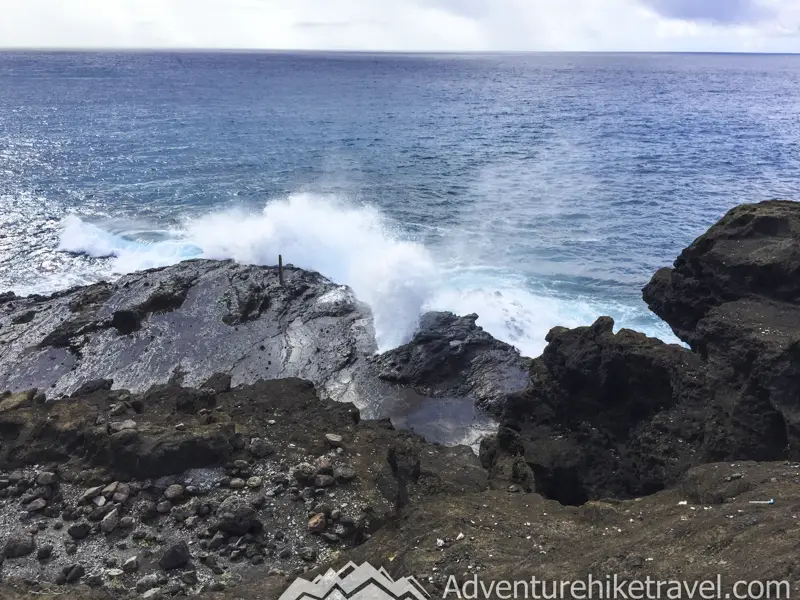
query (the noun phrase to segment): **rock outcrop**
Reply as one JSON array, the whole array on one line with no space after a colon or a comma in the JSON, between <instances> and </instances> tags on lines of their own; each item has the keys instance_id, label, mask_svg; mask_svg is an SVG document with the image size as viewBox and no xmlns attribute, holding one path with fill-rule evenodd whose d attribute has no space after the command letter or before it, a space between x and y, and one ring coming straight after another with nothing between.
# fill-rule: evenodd
<instances>
[{"instance_id":1,"label":"rock outcrop","mask_svg":"<svg viewBox=\"0 0 800 600\"><path fill-rule=\"evenodd\" d=\"M512 395L504 407L500 434L484 441L481 454L484 464L500 474L518 470L521 456L534 472L537 491L568 504L606 497L628 497L651 493L676 483L689 467L711 461L799 459L800 450L800 203L768 202L734 208L679 256L673 269L661 269L642 292L646 301L692 349L669 345L625 329L614 335L612 320L601 317L593 326L569 330L557 327L549 333L544 354L532 362L530 385L525 392Z\"/></svg>"},{"instance_id":2,"label":"rock outcrop","mask_svg":"<svg viewBox=\"0 0 800 600\"><path fill-rule=\"evenodd\" d=\"M475 442L465 430L475 419L489 427L492 419L478 414L472 404L498 411L508 393L525 388L529 362L516 349L495 339L475 324L477 316L457 317L446 312L423 315L419 332L411 343L378 357L371 310L357 300L349 288L335 284L316 273L285 267L282 285L276 268L237 264L230 261L191 260L170 267L131 274L111 283L100 283L55 294L20 298L11 293L0 296L0 389L16 393L0 403L17 402L19 392L38 394L41 400L86 393L96 386L142 392L154 386L175 383L219 391L261 380L298 377L311 381L322 398L355 403L367 418L391 418L401 424L425 418L418 415L435 398L466 403L471 406L429 435L446 443ZM200 397L185 398L189 406L203 401Z\"/></svg>"},{"instance_id":3,"label":"rock outcrop","mask_svg":"<svg viewBox=\"0 0 800 600\"><path fill-rule=\"evenodd\" d=\"M126 275L115 282L74 289L45 298L5 296L0 308L0 390L39 388L50 398L71 394L88 380L113 380L114 387L140 392L172 380L196 387L217 372L230 376L232 385L286 377L301 377L315 383L323 396L347 401L353 399L352 374L359 359L376 351L370 311L345 287L336 285L316 273L285 267L285 285L280 285L276 268L241 265L228 261L191 260L170 267Z\"/></svg>"},{"instance_id":4,"label":"rock outcrop","mask_svg":"<svg viewBox=\"0 0 800 600\"><path fill-rule=\"evenodd\" d=\"M695 461L703 436L704 403L707 395L703 360L689 351L626 329L613 333L613 319L602 317L591 326L573 329L555 328L547 336L548 345L541 356L532 362L530 387L524 392L511 396L503 409L501 434L484 441L482 454L487 467L496 468L497 454L491 447L496 444L501 452L523 456L534 472L536 490L563 503L580 504L591 498L639 496L652 493L676 482Z\"/></svg>"},{"instance_id":5,"label":"rock outcrop","mask_svg":"<svg viewBox=\"0 0 800 600\"><path fill-rule=\"evenodd\" d=\"M800 270L800 203L774 201L736 207L680 254L673 268L658 271L642 293L652 310L670 324L674 331L707 361L710 392L704 449L707 459L714 460L800 458Z\"/></svg>"},{"instance_id":6,"label":"rock outcrop","mask_svg":"<svg viewBox=\"0 0 800 600\"><path fill-rule=\"evenodd\" d=\"M409 343L373 358L371 365L380 380L411 388L421 395L432 397L471 397L482 407L493 412L499 412L509 394L520 391L526 387L531 360L521 356L517 349L494 338L475 323L479 315L473 314L461 317L445 312L430 312L421 317L418 331Z\"/></svg>"}]
</instances>

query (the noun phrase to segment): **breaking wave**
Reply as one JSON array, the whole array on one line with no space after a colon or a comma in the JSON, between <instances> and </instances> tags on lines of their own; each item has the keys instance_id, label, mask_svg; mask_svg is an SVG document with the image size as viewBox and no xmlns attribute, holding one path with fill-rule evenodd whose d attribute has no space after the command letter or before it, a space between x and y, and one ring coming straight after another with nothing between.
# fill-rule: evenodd
<instances>
[{"instance_id":1,"label":"breaking wave","mask_svg":"<svg viewBox=\"0 0 800 600\"><path fill-rule=\"evenodd\" d=\"M478 313L480 325L497 337L515 345L529 357L540 354L547 331L554 325L575 326L591 323L599 314L610 314L623 323L635 317L636 309L620 304L598 306L596 299L562 298L530 291L517 275L487 268L453 268L418 241L409 240L377 209L367 206L352 206L333 197L299 193L282 200L269 202L261 211L225 210L186 220L175 230L147 233L110 227L72 215L63 220L58 249L106 260L110 277L153 267L165 266L190 258L233 259L241 263L274 265L280 253L286 263L320 272L333 281L350 286L361 300L372 306L378 345L382 352L410 340L421 314L427 310L449 310L459 314ZM645 332L663 338L672 338L666 329Z\"/></svg>"}]
</instances>

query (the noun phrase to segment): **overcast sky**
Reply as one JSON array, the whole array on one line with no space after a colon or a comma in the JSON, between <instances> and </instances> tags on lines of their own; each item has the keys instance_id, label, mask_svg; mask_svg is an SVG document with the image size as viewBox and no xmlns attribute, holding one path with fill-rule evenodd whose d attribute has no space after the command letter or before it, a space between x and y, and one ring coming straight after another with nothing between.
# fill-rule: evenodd
<instances>
[{"instance_id":1,"label":"overcast sky","mask_svg":"<svg viewBox=\"0 0 800 600\"><path fill-rule=\"evenodd\" d=\"M68 47L302 49L444 51L471 50L670 51L741 51L800 52L800 0L0 0L0 47Z\"/></svg>"}]
</instances>

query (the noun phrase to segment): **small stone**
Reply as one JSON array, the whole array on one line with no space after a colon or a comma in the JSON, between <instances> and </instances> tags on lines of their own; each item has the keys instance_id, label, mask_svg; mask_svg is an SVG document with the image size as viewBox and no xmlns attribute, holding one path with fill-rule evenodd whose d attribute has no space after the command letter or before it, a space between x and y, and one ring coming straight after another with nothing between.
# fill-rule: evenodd
<instances>
[{"instance_id":1,"label":"small stone","mask_svg":"<svg viewBox=\"0 0 800 600\"><path fill-rule=\"evenodd\" d=\"M101 573L94 573L87 576L84 580L85 584L92 588L100 588L103 584L103 577Z\"/></svg>"},{"instance_id":2,"label":"small stone","mask_svg":"<svg viewBox=\"0 0 800 600\"><path fill-rule=\"evenodd\" d=\"M6 542L3 552L3 556L6 558L17 558L29 555L35 550L36 546L35 541L32 535L28 533L18 533L9 538Z\"/></svg>"},{"instance_id":3,"label":"small stone","mask_svg":"<svg viewBox=\"0 0 800 600\"><path fill-rule=\"evenodd\" d=\"M322 533L321 536L327 543L332 544L337 544L341 541L338 535L337 535L333 533Z\"/></svg>"},{"instance_id":4,"label":"small stone","mask_svg":"<svg viewBox=\"0 0 800 600\"><path fill-rule=\"evenodd\" d=\"M108 425L109 430L113 433L117 433L121 431L136 429L137 425L135 421L129 419L124 421L112 422Z\"/></svg>"},{"instance_id":5,"label":"small stone","mask_svg":"<svg viewBox=\"0 0 800 600\"><path fill-rule=\"evenodd\" d=\"M198 581L197 571L186 571L181 576L181 580L184 584L189 585L195 585Z\"/></svg>"},{"instance_id":6,"label":"small stone","mask_svg":"<svg viewBox=\"0 0 800 600\"><path fill-rule=\"evenodd\" d=\"M227 538L224 533L220 532L216 532L209 542L208 545L209 549L216 549L222 546L225 542Z\"/></svg>"},{"instance_id":7,"label":"small stone","mask_svg":"<svg viewBox=\"0 0 800 600\"><path fill-rule=\"evenodd\" d=\"M165 500L157 504L156 509L159 514L168 514L172 509L172 505L169 501Z\"/></svg>"},{"instance_id":8,"label":"small stone","mask_svg":"<svg viewBox=\"0 0 800 600\"><path fill-rule=\"evenodd\" d=\"M319 475L333 475L333 465L331 461L328 457L321 457L317 462L317 469L316 473Z\"/></svg>"},{"instance_id":9,"label":"small stone","mask_svg":"<svg viewBox=\"0 0 800 600\"><path fill-rule=\"evenodd\" d=\"M253 476L248 479L246 483L248 487L252 489L256 489L260 488L263 484L263 479L257 476Z\"/></svg>"},{"instance_id":10,"label":"small stone","mask_svg":"<svg viewBox=\"0 0 800 600\"><path fill-rule=\"evenodd\" d=\"M249 451L251 455L257 458L263 458L271 455L274 451L273 446L268 442L262 438L254 438L250 440Z\"/></svg>"},{"instance_id":11,"label":"small stone","mask_svg":"<svg viewBox=\"0 0 800 600\"><path fill-rule=\"evenodd\" d=\"M100 523L100 527L102 532L108 534L112 532L116 529L119 524L120 520L119 512L115 509L110 512L102 519Z\"/></svg>"},{"instance_id":12,"label":"small stone","mask_svg":"<svg viewBox=\"0 0 800 600\"><path fill-rule=\"evenodd\" d=\"M71 566L66 574L65 579L66 583L76 583L84 576L85 572L85 568L79 564Z\"/></svg>"},{"instance_id":13,"label":"small stone","mask_svg":"<svg viewBox=\"0 0 800 600\"><path fill-rule=\"evenodd\" d=\"M319 488L323 488L328 487L334 485L335 481L334 477L330 475L317 475L314 480L314 485Z\"/></svg>"},{"instance_id":14,"label":"small stone","mask_svg":"<svg viewBox=\"0 0 800 600\"><path fill-rule=\"evenodd\" d=\"M187 426L183 423L179 423L174 426L176 431L185 431L186 427Z\"/></svg>"},{"instance_id":15,"label":"small stone","mask_svg":"<svg viewBox=\"0 0 800 600\"><path fill-rule=\"evenodd\" d=\"M29 512L37 512L43 509L47 506L47 502L43 498L39 498L27 504L26 510Z\"/></svg>"},{"instance_id":16,"label":"small stone","mask_svg":"<svg viewBox=\"0 0 800 600\"><path fill-rule=\"evenodd\" d=\"M99 495L95 497L90 501L97 507L101 507L105 506L107 501L105 497L101 495Z\"/></svg>"},{"instance_id":17,"label":"small stone","mask_svg":"<svg viewBox=\"0 0 800 600\"><path fill-rule=\"evenodd\" d=\"M212 591L216 592L223 591L225 590L225 586L222 582L215 580L216 581L212 581L209 585L209 590Z\"/></svg>"},{"instance_id":18,"label":"small stone","mask_svg":"<svg viewBox=\"0 0 800 600\"><path fill-rule=\"evenodd\" d=\"M134 525L134 519L130 516L125 516L120 519L118 526L124 529L128 529L133 527Z\"/></svg>"},{"instance_id":19,"label":"small stone","mask_svg":"<svg viewBox=\"0 0 800 600\"><path fill-rule=\"evenodd\" d=\"M48 544L42 546L38 548L37 553L37 560L45 560L51 557L54 549L52 544Z\"/></svg>"},{"instance_id":20,"label":"small stone","mask_svg":"<svg viewBox=\"0 0 800 600\"><path fill-rule=\"evenodd\" d=\"M174 484L169 486L164 493L164 497L168 500L173 501L178 500L182 498L184 494L184 487L178 484Z\"/></svg>"},{"instance_id":21,"label":"small stone","mask_svg":"<svg viewBox=\"0 0 800 600\"><path fill-rule=\"evenodd\" d=\"M158 563L159 567L165 570L170 570L182 567L189 563L191 556L188 545L183 541L172 546L165 551Z\"/></svg>"},{"instance_id":22,"label":"small stone","mask_svg":"<svg viewBox=\"0 0 800 600\"><path fill-rule=\"evenodd\" d=\"M317 553L316 549L310 546L304 546L297 549L299 555L303 560L307 562L311 562L315 561L317 557Z\"/></svg>"},{"instance_id":23,"label":"small stone","mask_svg":"<svg viewBox=\"0 0 800 600\"><path fill-rule=\"evenodd\" d=\"M127 573L132 573L138 571L139 567L139 560L137 556L133 556L126 560L124 562L122 566L123 571Z\"/></svg>"},{"instance_id":24,"label":"small stone","mask_svg":"<svg viewBox=\"0 0 800 600\"><path fill-rule=\"evenodd\" d=\"M162 590L157 587L148 590L141 595L142 599L147 600L159 600L163 597Z\"/></svg>"},{"instance_id":25,"label":"small stone","mask_svg":"<svg viewBox=\"0 0 800 600\"><path fill-rule=\"evenodd\" d=\"M78 540L85 539L89 535L91 531L91 527L88 523L82 522L78 522L73 524L68 528L67 532L73 539Z\"/></svg>"},{"instance_id":26,"label":"small stone","mask_svg":"<svg viewBox=\"0 0 800 600\"><path fill-rule=\"evenodd\" d=\"M64 546L66 554L71 556L77 553L77 546L78 545L73 542L65 542Z\"/></svg>"},{"instance_id":27,"label":"small stone","mask_svg":"<svg viewBox=\"0 0 800 600\"><path fill-rule=\"evenodd\" d=\"M332 448L337 448L343 446L343 439L341 435L330 433L325 435L327 441Z\"/></svg>"},{"instance_id":28,"label":"small stone","mask_svg":"<svg viewBox=\"0 0 800 600\"><path fill-rule=\"evenodd\" d=\"M112 497L117 490L119 486L119 482L115 481L105 486L101 492L102 495L106 497Z\"/></svg>"},{"instance_id":29,"label":"small stone","mask_svg":"<svg viewBox=\"0 0 800 600\"><path fill-rule=\"evenodd\" d=\"M312 533L320 533L325 530L326 526L326 519L325 514L319 513L312 516L308 523L308 531Z\"/></svg>"},{"instance_id":30,"label":"small stone","mask_svg":"<svg viewBox=\"0 0 800 600\"><path fill-rule=\"evenodd\" d=\"M234 478L229 482L228 487L232 489L240 489L245 487L246 483L243 479L239 478Z\"/></svg>"},{"instance_id":31,"label":"small stone","mask_svg":"<svg viewBox=\"0 0 800 600\"><path fill-rule=\"evenodd\" d=\"M334 470L334 477L338 480L342 482L347 482L351 481L356 478L357 474L355 468L348 464L343 464L338 466Z\"/></svg>"},{"instance_id":32,"label":"small stone","mask_svg":"<svg viewBox=\"0 0 800 600\"><path fill-rule=\"evenodd\" d=\"M125 572L121 569L115 568L105 570L105 575L110 579L115 580L121 578Z\"/></svg>"},{"instance_id":33,"label":"small stone","mask_svg":"<svg viewBox=\"0 0 800 600\"><path fill-rule=\"evenodd\" d=\"M57 481L57 477L55 473L47 471L39 473L36 480L38 485L48 486L53 484Z\"/></svg>"},{"instance_id":34,"label":"small stone","mask_svg":"<svg viewBox=\"0 0 800 600\"><path fill-rule=\"evenodd\" d=\"M138 593L142 594L147 591L158 587L159 583L159 579L157 574L151 573L141 578L136 582L135 586Z\"/></svg>"},{"instance_id":35,"label":"small stone","mask_svg":"<svg viewBox=\"0 0 800 600\"><path fill-rule=\"evenodd\" d=\"M83 504L87 503L100 494L101 494L103 487L101 486L97 486L88 489L83 493L79 501L79 502Z\"/></svg>"},{"instance_id":36,"label":"small stone","mask_svg":"<svg viewBox=\"0 0 800 600\"><path fill-rule=\"evenodd\" d=\"M298 481L303 482L307 482L312 481L316 473L316 469L308 463L299 463L292 471L292 476Z\"/></svg>"}]
</instances>

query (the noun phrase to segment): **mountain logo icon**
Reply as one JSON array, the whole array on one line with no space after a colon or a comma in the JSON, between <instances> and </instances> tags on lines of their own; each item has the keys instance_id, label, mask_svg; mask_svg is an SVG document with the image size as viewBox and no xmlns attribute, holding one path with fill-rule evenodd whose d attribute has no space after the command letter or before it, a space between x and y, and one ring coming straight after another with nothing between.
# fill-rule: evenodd
<instances>
[{"instance_id":1,"label":"mountain logo icon","mask_svg":"<svg viewBox=\"0 0 800 600\"><path fill-rule=\"evenodd\" d=\"M312 582L299 577L281 596L279 600L429 600L430 596L414 577L405 577L395 581L383 568L377 569L366 563L358 566L351 562L338 571L330 570L324 574L317 576Z\"/></svg>"}]
</instances>

